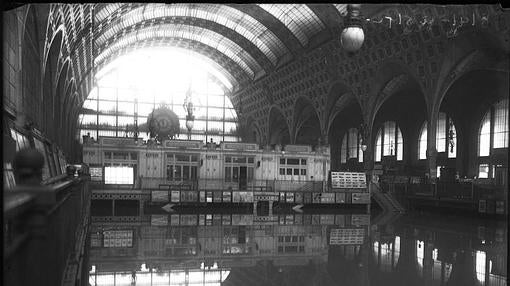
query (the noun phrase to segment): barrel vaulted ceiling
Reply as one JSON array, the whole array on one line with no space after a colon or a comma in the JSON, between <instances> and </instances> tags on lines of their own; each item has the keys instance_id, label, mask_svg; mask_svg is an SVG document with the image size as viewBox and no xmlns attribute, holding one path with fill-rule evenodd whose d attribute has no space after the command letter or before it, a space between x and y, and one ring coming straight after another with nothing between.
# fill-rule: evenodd
<instances>
[{"instance_id":1,"label":"barrel vaulted ceiling","mask_svg":"<svg viewBox=\"0 0 510 286\"><path fill-rule=\"evenodd\" d=\"M184 4L104 3L100 4L53 4L50 10L50 24L48 28L46 50L50 50L52 37L62 30L65 38L63 57L70 57L74 79L83 97L91 90L93 75L103 67L119 56L144 47L167 46L189 49L205 58L229 80L233 87L231 91L238 90L245 85L270 73L275 69L291 60L311 47L314 38L326 39L331 38L333 28L338 27L346 10L346 4L200 4L188 3Z\"/></svg>"}]
</instances>

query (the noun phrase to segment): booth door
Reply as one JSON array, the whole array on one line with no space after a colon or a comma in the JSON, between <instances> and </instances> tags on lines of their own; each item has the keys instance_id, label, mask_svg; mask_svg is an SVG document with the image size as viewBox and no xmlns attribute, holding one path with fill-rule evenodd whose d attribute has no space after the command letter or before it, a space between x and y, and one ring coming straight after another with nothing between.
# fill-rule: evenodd
<instances>
[{"instance_id":1,"label":"booth door","mask_svg":"<svg viewBox=\"0 0 510 286\"><path fill-rule=\"evenodd\" d=\"M241 166L239 169L239 189L242 190L246 190L247 186L247 167L245 166Z\"/></svg>"}]
</instances>

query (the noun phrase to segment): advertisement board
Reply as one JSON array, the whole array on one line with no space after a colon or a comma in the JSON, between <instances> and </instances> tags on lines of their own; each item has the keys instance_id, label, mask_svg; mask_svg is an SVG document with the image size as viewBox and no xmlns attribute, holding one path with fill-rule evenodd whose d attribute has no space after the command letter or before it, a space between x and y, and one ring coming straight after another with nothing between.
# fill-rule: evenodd
<instances>
[{"instance_id":1,"label":"advertisement board","mask_svg":"<svg viewBox=\"0 0 510 286\"><path fill-rule=\"evenodd\" d=\"M330 245L359 245L363 244L365 233L365 228L340 228L338 229L332 229L330 235Z\"/></svg>"},{"instance_id":2,"label":"advertisement board","mask_svg":"<svg viewBox=\"0 0 510 286\"><path fill-rule=\"evenodd\" d=\"M108 248L131 247L133 246L133 230L107 230L103 232L103 247Z\"/></svg>"},{"instance_id":3,"label":"advertisement board","mask_svg":"<svg viewBox=\"0 0 510 286\"><path fill-rule=\"evenodd\" d=\"M365 173L361 172L331 172L331 187L339 189L363 189L367 188L366 183L366 177Z\"/></svg>"}]
</instances>

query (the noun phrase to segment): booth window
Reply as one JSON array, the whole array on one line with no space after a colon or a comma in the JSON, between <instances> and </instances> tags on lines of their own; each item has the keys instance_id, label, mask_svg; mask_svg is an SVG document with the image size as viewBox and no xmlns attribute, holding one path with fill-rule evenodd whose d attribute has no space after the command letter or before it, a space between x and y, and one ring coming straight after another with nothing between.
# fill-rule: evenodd
<instances>
[{"instance_id":1,"label":"booth window","mask_svg":"<svg viewBox=\"0 0 510 286\"><path fill-rule=\"evenodd\" d=\"M130 185L134 183L134 169L133 167L125 166L108 166L106 167L105 168L105 184L126 184Z\"/></svg>"}]
</instances>

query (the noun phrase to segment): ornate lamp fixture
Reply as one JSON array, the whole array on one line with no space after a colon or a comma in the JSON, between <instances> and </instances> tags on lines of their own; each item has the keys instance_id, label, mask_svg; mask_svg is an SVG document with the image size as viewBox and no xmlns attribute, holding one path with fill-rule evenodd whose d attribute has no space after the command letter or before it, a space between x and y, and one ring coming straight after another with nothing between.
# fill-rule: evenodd
<instances>
[{"instance_id":1,"label":"ornate lamp fixture","mask_svg":"<svg viewBox=\"0 0 510 286\"><path fill-rule=\"evenodd\" d=\"M363 123L361 123L359 128L359 132L361 149L364 153L367 149L367 142L366 125Z\"/></svg>"},{"instance_id":2,"label":"ornate lamp fixture","mask_svg":"<svg viewBox=\"0 0 510 286\"><path fill-rule=\"evenodd\" d=\"M453 122L450 118L449 123L448 141L450 148L450 153L453 153L454 151L455 143L454 136L455 138L455 133L453 129Z\"/></svg>"},{"instance_id":3,"label":"ornate lamp fixture","mask_svg":"<svg viewBox=\"0 0 510 286\"><path fill-rule=\"evenodd\" d=\"M489 28L489 15L487 11L484 12L457 7L453 8L452 13L444 13L444 15L438 16L430 12L422 9L418 12L411 11L407 14L395 13L390 13L381 15L374 18L363 18L360 12L360 4L348 4L346 8L347 12L344 20L345 26L341 34L341 44L345 50L352 53L358 51L362 46L365 38L363 26L373 24L384 25L391 29L396 26L400 27L403 34L408 34L414 32L418 32L424 29L431 30L433 25L439 26L440 30L446 28L446 38L452 38L458 36L460 31L467 28L478 26L485 29ZM492 17L492 22L501 22L505 16L504 12L499 12Z\"/></svg>"},{"instance_id":4,"label":"ornate lamp fixture","mask_svg":"<svg viewBox=\"0 0 510 286\"><path fill-rule=\"evenodd\" d=\"M353 53L359 50L363 44L364 40L364 32L362 26L362 19L360 11L360 4L349 4L347 7L347 14L345 22L346 25L341 34L341 43L344 49L349 52Z\"/></svg>"},{"instance_id":5,"label":"ornate lamp fixture","mask_svg":"<svg viewBox=\"0 0 510 286\"><path fill-rule=\"evenodd\" d=\"M195 108L193 103L192 100L192 95L191 86L190 84L188 91L187 91L183 106L184 109L187 114L186 115L186 127L188 131L188 140L191 140L191 131L194 125L194 118L195 120L194 112Z\"/></svg>"}]
</instances>

